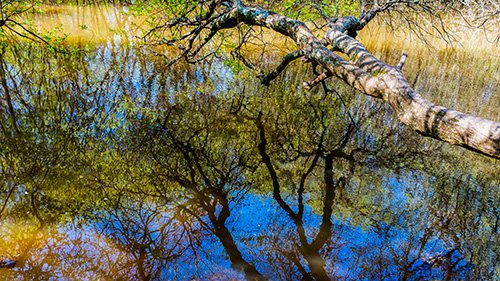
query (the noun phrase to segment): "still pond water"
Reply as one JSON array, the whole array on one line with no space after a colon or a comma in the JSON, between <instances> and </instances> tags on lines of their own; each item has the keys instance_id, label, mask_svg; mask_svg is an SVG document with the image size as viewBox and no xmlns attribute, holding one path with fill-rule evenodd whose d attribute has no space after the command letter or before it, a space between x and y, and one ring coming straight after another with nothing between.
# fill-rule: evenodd
<instances>
[{"instance_id":1,"label":"still pond water","mask_svg":"<svg viewBox=\"0 0 500 281\"><path fill-rule=\"evenodd\" d=\"M164 58L149 48L132 45L135 27L121 8L72 8L39 17L39 25L65 28L73 42L93 41L96 45L84 52L54 53L29 43L2 48L0 76L0 261L16 261L14 268L0 269L1 280L245 280L495 280L500 272L499 257L499 161L422 137L398 124L387 105L359 95L333 80L328 86L336 90L326 94L319 88L307 93L299 87L310 69L297 63L269 87L261 86L253 73L217 58L192 66L179 64L166 68ZM475 93L458 97L426 93L429 88L457 83L461 65L434 74L419 57L420 66L408 64L408 75L425 96L451 106L460 101L460 109L499 120L498 61L492 54L474 76L461 78L461 87L474 87ZM279 57L269 55L262 60L267 66L277 65ZM377 54L391 58L402 51L381 49ZM435 84L425 77L434 77Z\"/></svg>"}]
</instances>

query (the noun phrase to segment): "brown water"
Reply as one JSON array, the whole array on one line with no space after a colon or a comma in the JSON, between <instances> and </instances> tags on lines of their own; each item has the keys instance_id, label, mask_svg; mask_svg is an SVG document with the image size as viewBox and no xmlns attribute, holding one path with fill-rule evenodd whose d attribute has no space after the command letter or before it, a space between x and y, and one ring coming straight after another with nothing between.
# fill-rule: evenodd
<instances>
[{"instance_id":1,"label":"brown water","mask_svg":"<svg viewBox=\"0 0 500 281\"><path fill-rule=\"evenodd\" d=\"M421 136L400 126L387 106L349 90L339 82L330 81L339 94L324 94L319 88L307 93L300 86L309 68L296 64L269 87L261 86L253 73L242 69L234 62L216 59L193 66L179 64L169 68L151 49L126 44L136 35L133 22L120 8L63 8L63 12L42 15L41 20L46 27L62 24L71 41L97 43L89 52L55 53L35 45L8 46L1 55L0 144L0 259L16 261L14 268L0 270L0 280L237 280L265 277L271 280L331 279L342 280L492 280L498 276L499 192L498 161ZM448 62L448 58L474 56L462 50L440 55L441 69L430 63L431 59L410 53L405 72L427 98L499 120L498 59L493 53L477 63L467 60ZM361 35L373 51L388 60L396 59L402 50L390 44L376 47L369 34ZM263 61L268 65L277 65L280 57L268 55ZM124 28L127 32L107 32L111 29Z\"/></svg>"}]
</instances>

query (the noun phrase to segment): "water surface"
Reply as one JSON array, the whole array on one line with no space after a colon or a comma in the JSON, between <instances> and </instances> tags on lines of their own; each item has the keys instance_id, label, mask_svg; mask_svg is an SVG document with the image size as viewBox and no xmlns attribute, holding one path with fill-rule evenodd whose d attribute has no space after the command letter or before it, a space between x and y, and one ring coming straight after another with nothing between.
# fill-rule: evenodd
<instances>
[{"instance_id":1,"label":"water surface","mask_svg":"<svg viewBox=\"0 0 500 281\"><path fill-rule=\"evenodd\" d=\"M307 93L300 86L309 67L296 64L269 87L261 86L254 74L219 58L191 66L181 64L167 67L163 57L146 47L137 48L105 33L103 41L87 52L57 53L30 44L10 45L1 53L0 148L0 229L0 258L17 261L14 268L0 270L0 277L7 280L235 280L266 278L272 280L492 280L498 276L499 192L498 161L418 135L398 124L388 106L360 95L334 80L329 85L335 92L325 93L319 88ZM498 121L498 76L478 71L476 76L462 78L477 90L460 99L471 100L469 112L479 111ZM432 69L411 67L407 72L425 96L449 103L457 102L451 97L434 95L430 83L417 73L432 73ZM111 7L87 21L72 13L62 24L87 25L91 31L93 22L115 21L125 16ZM278 64L280 58L269 54L264 61L270 65ZM485 67L495 68L498 62L492 58ZM401 50L379 52L395 57Z\"/></svg>"}]
</instances>

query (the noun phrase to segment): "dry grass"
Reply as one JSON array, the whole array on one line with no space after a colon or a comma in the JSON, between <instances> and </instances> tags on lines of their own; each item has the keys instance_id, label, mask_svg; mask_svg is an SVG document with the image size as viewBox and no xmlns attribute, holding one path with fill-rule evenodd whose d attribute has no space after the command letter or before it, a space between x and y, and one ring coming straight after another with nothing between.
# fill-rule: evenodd
<instances>
[{"instance_id":1,"label":"dry grass","mask_svg":"<svg viewBox=\"0 0 500 281\"><path fill-rule=\"evenodd\" d=\"M389 64L397 64L402 51L409 55L404 69L404 73L412 84L423 96L436 103L465 112L500 121L500 94L499 90L500 74L500 46L489 41L482 31L455 26L454 35L460 41L450 44L441 39L435 38L426 43L410 33L401 31L393 31L382 26L372 25L361 33L359 38L373 54Z\"/></svg>"},{"instance_id":2,"label":"dry grass","mask_svg":"<svg viewBox=\"0 0 500 281\"><path fill-rule=\"evenodd\" d=\"M138 28L134 23L137 19L124 13L125 7L101 6L45 6L41 8L41 13L34 15L32 19L35 26L39 32L44 33L54 31L58 34L66 34L65 43L74 45L91 44L104 44L113 41L118 41L122 43L127 43L133 40Z\"/></svg>"},{"instance_id":3,"label":"dry grass","mask_svg":"<svg viewBox=\"0 0 500 281\"><path fill-rule=\"evenodd\" d=\"M61 5L43 5L36 9L36 13L41 14L46 14L44 15L51 14L56 14L67 13L69 8L69 6Z\"/></svg>"},{"instance_id":4,"label":"dry grass","mask_svg":"<svg viewBox=\"0 0 500 281\"><path fill-rule=\"evenodd\" d=\"M359 40L377 57L390 64L396 64L402 52L406 52L409 56L404 71L408 79L423 96L436 103L462 111L500 121L498 110L500 103L499 83L500 77L500 45L489 42L483 31L464 28L457 25L449 25L453 30L453 34L458 41L452 45L439 38L430 38L426 43L404 30L396 32L374 22L359 34ZM70 44L99 44L111 42L128 43L141 33L139 27L145 21L124 14L122 8L101 6L78 7L72 6L60 6L52 7L46 6L47 13L37 15L34 21L41 31L55 29L68 35L66 42ZM264 29L251 44L247 44L243 50L254 61L264 62L263 66L268 67L276 62L276 58L295 48L294 43L273 32ZM227 33L228 38L235 38L234 42L229 42L223 50L230 50L237 45L238 32L234 30Z\"/></svg>"},{"instance_id":5,"label":"dry grass","mask_svg":"<svg viewBox=\"0 0 500 281\"><path fill-rule=\"evenodd\" d=\"M397 65L403 51L409 55L404 68L404 73L415 89L432 102L464 112L495 120L500 121L500 64L500 44L489 41L483 30L469 29L459 25L450 25L449 28L453 28L453 35L458 41L448 43L437 36L433 37L427 37L425 42L407 30L395 31L374 22L359 34L358 38L376 57L389 64ZM267 43L255 42L244 47L245 54L264 67L274 67L278 62L277 58L296 48L296 44L270 31L263 31L260 41ZM260 57L264 49L267 53L267 60L263 60L266 56ZM269 59L269 53L273 54L274 59Z\"/></svg>"}]
</instances>

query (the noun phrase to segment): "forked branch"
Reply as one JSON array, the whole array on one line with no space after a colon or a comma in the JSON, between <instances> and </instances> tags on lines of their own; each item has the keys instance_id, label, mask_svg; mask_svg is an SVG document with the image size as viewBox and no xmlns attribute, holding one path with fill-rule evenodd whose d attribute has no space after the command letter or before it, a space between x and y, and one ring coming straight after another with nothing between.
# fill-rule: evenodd
<instances>
[{"instance_id":1,"label":"forked branch","mask_svg":"<svg viewBox=\"0 0 500 281\"><path fill-rule=\"evenodd\" d=\"M272 72L267 75L261 75L262 83L267 85L281 73L290 62L302 56L306 61L322 67L325 71L313 80L305 83L305 88L311 88L330 76L335 76L360 92L385 101L391 106L400 122L421 134L475 151L500 160L500 123L455 111L432 103L424 98L413 89L401 71L407 55L402 56L399 64L395 67L378 60L355 38L357 32L361 29L379 13L403 5L426 10L430 9L429 1L403 0L385 1L385 5L372 7L358 18L351 16L341 17L331 21L330 28L321 40L317 38L305 23L258 7L245 6L241 1L221 1L214 5L209 17L201 23L203 27L190 35L189 44L183 54L193 56L199 53L203 46L213 39L214 35L222 30L236 27L241 24L264 27L290 38L296 42L298 50L284 57L280 65ZM349 57L350 62L335 54L332 50L343 52ZM199 38L198 45L193 44ZM203 32L209 27L208 33ZM333 49L327 49L328 44Z\"/></svg>"}]
</instances>

